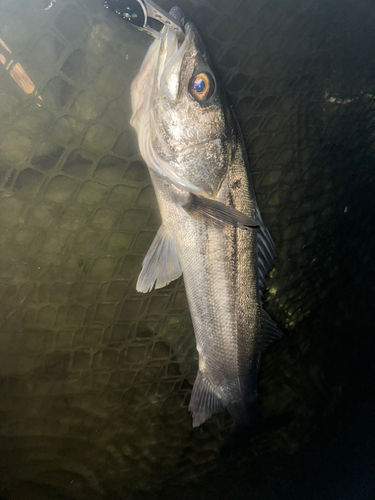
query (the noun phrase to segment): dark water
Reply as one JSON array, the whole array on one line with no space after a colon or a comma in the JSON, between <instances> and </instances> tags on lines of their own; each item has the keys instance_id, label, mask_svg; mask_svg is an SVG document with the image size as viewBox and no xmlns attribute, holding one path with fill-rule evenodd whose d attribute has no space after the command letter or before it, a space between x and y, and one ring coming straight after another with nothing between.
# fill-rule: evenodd
<instances>
[{"instance_id":1,"label":"dark water","mask_svg":"<svg viewBox=\"0 0 375 500\"><path fill-rule=\"evenodd\" d=\"M59 0L46 12L49 1L3 0L0 4L0 482L0 491L3 499L150 499L154 498L375 499L374 292L375 283L374 232L375 9L370 1L338 1L334 0L182 1L179 5L201 31L243 129L259 206L278 248L277 263L267 282L266 309L286 332L285 339L270 348L263 359L259 380L259 399L265 416L251 434L231 445L226 442L231 423L227 414L217 415L198 429L192 429L187 407L197 367L194 337L181 279L145 296L135 292L135 282L144 256L161 222L146 167L140 157L134 132L130 126L130 85L152 40L120 20L95 0ZM174 2L159 2L167 10Z\"/></svg>"}]
</instances>

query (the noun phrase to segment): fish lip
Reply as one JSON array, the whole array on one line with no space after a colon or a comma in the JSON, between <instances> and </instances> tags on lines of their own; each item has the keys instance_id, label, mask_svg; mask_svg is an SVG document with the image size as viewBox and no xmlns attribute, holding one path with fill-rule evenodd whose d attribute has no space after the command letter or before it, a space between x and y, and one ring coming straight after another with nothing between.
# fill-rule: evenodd
<instances>
[{"instance_id":1,"label":"fish lip","mask_svg":"<svg viewBox=\"0 0 375 500\"><path fill-rule=\"evenodd\" d=\"M187 38L190 41L193 36L199 36L196 28L190 20L184 25L185 37L184 41L179 41L177 35L173 32L174 38L169 40L172 44L174 40L178 40L178 45L176 55L187 49L186 48L188 44ZM162 34L159 52L159 56L163 54L167 49L166 43L164 43L168 36L171 32L171 29L166 26L165 25L162 31ZM168 61L165 61L165 67L168 63ZM166 30L163 32L164 28Z\"/></svg>"}]
</instances>

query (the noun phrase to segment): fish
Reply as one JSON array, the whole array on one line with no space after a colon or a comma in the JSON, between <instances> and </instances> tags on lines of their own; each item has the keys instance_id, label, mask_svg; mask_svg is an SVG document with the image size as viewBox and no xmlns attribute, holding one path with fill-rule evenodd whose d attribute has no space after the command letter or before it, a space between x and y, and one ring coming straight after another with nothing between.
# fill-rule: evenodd
<instances>
[{"instance_id":1,"label":"fish","mask_svg":"<svg viewBox=\"0 0 375 500\"><path fill-rule=\"evenodd\" d=\"M140 151L148 167L161 214L162 224L143 262L136 286L138 292L146 293L165 286L182 275L194 329L199 360L199 367L189 405L194 427L199 426L213 415L227 409L236 427L247 426L251 420L251 412L257 399L257 379L262 354L270 343L284 335L262 306L262 290L266 274L273 265L276 252L273 240L261 217L250 175L250 169L239 125L217 76L206 48L194 24L189 21L184 24L185 40L181 42L172 30L164 26L159 37L153 41L131 86L132 117L130 122L137 134ZM169 11L180 23L184 23L184 14L177 6Z\"/></svg>"}]
</instances>

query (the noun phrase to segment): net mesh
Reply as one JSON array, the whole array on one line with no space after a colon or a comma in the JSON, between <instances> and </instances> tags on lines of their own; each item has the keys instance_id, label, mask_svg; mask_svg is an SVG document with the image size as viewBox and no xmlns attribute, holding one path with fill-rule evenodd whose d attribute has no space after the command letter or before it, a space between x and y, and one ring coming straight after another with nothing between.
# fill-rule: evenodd
<instances>
[{"instance_id":1,"label":"net mesh","mask_svg":"<svg viewBox=\"0 0 375 500\"><path fill-rule=\"evenodd\" d=\"M150 40L92 0L57 0L48 11L46 1L13 0L2 3L0 22L0 379L1 445L0 480L5 493L15 489L35 492L35 498L97 498L130 498L131 492L187 483L217 468L215 458L232 422L226 414L216 415L201 428L192 429L187 407L197 369L195 342L182 279L143 296L134 290L142 261L161 222L148 172L139 153L135 134L130 125L130 83L138 71ZM375 16L365 2L294 0L223 1L193 0L178 4L200 29L243 130L259 207L277 245L277 264L267 280L266 309L288 334L285 342L275 346L265 355L260 380L261 401L268 412L278 415L299 407L293 423L252 440L251 461L271 448L293 454L309 436L318 419L334 415L341 401L340 383L327 383L328 357L312 333L322 326L313 317L338 290L344 266L354 287L374 277L372 233L374 144ZM172 2L159 2L166 9Z\"/></svg>"}]
</instances>

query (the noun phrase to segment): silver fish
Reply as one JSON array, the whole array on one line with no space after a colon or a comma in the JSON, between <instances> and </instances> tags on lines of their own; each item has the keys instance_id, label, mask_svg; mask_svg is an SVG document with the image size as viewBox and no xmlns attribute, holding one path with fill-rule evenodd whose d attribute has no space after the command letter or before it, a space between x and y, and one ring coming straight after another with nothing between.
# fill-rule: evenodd
<instances>
[{"instance_id":1,"label":"silver fish","mask_svg":"<svg viewBox=\"0 0 375 500\"><path fill-rule=\"evenodd\" d=\"M239 126L215 74L203 43L194 25L189 21L185 26L185 40L181 45L173 31L164 26L161 38L154 41L131 88L133 113L131 123L137 132L140 151L148 166L158 201L163 222L145 258L137 284L137 290L143 292L162 287L183 274L199 355L199 370L193 389L189 408L193 416L193 426L199 426L212 415L226 408L237 425L246 424L249 420L250 410L257 397L257 378L262 352L273 340L283 335L262 307L262 286L266 274L273 263L275 248L270 235L262 220L249 174L249 167ZM175 6L170 12L179 21L183 19L183 12Z\"/></svg>"}]
</instances>

